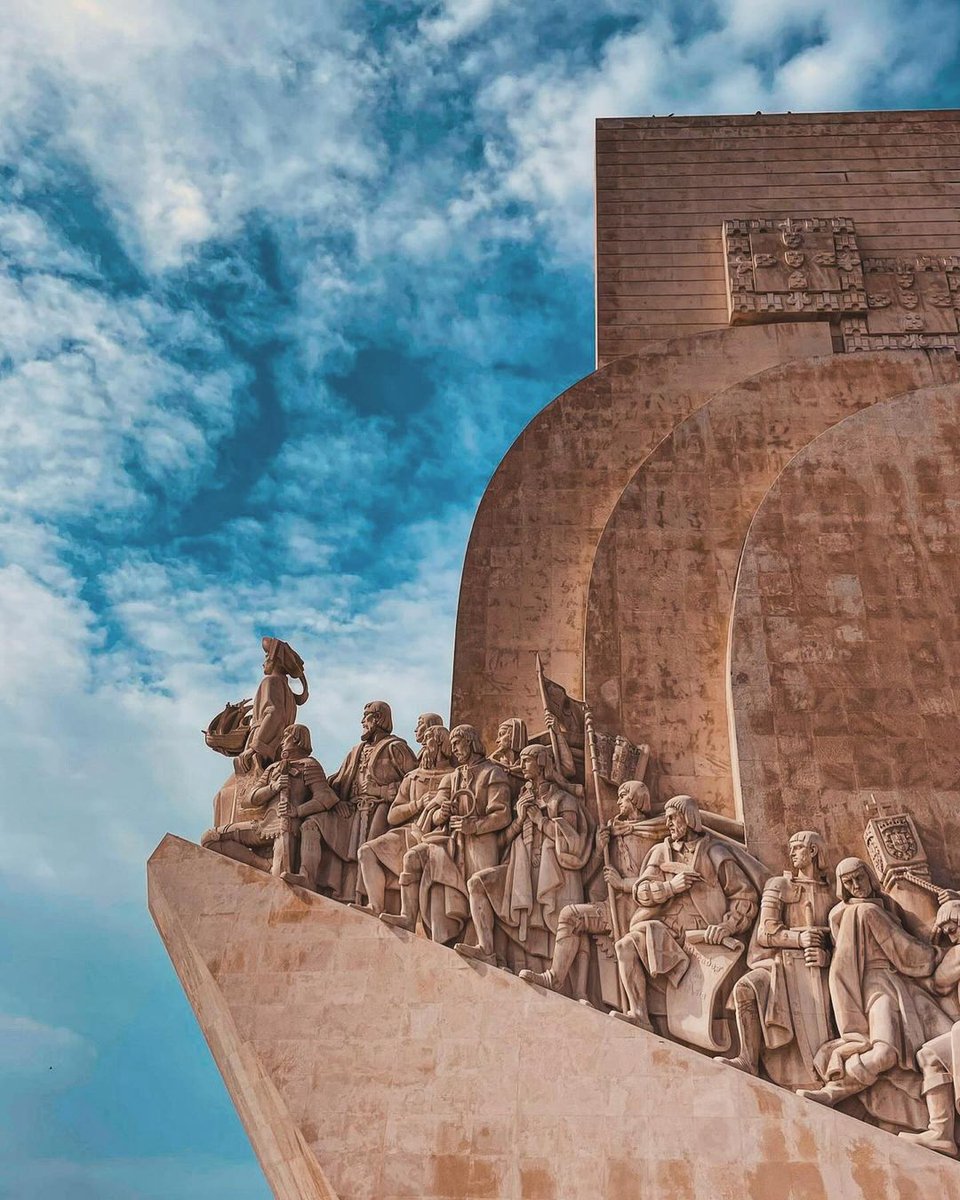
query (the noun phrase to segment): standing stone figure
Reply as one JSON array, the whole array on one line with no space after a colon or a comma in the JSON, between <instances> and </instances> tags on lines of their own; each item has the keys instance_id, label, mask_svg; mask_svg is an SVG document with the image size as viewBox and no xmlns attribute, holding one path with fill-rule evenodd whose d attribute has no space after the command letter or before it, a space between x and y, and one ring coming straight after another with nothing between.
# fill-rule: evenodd
<instances>
[{"instance_id":1,"label":"standing stone figure","mask_svg":"<svg viewBox=\"0 0 960 1200\"><path fill-rule=\"evenodd\" d=\"M416 767L404 777L387 813L388 831L360 845L358 859L363 891L367 897L367 903L351 905L377 916L385 910L387 889L398 890L403 857L407 850L422 840L423 824L420 820L428 803L453 765L449 734L438 714L424 713L418 719L414 735L421 747Z\"/></svg>"},{"instance_id":2,"label":"standing stone figure","mask_svg":"<svg viewBox=\"0 0 960 1200\"><path fill-rule=\"evenodd\" d=\"M552 990L561 991L572 972L571 991L575 999L587 1000L590 939L603 939L612 957L610 937L613 931L603 867L604 853L608 846L611 865L621 878L638 876L648 852L662 838L665 828L662 816L644 820L650 814L651 800L648 788L640 781L632 780L620 785L617 795L617 815L611 822L597 829L595 857L583 872L586 879L594 878L596 897L592 901L566 905L560 912L552 962L547 971L520 970L520 979ZM600 1000L612 1007L619 1007L619 993L615 961L600 957ZM618 891L615 896L620 928L626 930L636 907L632 896Z\"/></svg>"},{"instance_id":3,"label":"standing stone figure","mask_svg":"<svg viewBox=\"0 0 960 1200\"><path fill-rule=\"evenodd\" d=\"M683 794L668 800L664 810L669 836L652 849L638 878L624 881L611 873L611 881L617 890L632 893L637 906L628 931L616 944L617 959L629 1007L624 1018L652 1032L648 991L652 986L657 1013L667 1015L667 989L679 985L691 962L686 943L694 931L702 931L701 939L707 946L718 946L749 928L758 910L758 891L731 846L704 829L696 800Z\"/></svg>"},{"instance_id":4,"label":"standing stone figure","mask_svg":"<svg viewBox=\"0 0 960 1200\"><path fill-rule=\"evenodd\" d=\"M284 731L278 750L280 757L261 774L249 798L249 808L260 815L208 831L201 837L201 844L224 855L279 875L283 872L282 837L286 817L292 822L290 835L295 841L301 818L324 811L337 804L337 797L330 787L321 764L313 757L309 730L303 724L292 724ZM284 876L290 882L303 882L288 871Z\"/></svg>"},{"instance_id":5,"label":"standing stone figure","mask_svg":"<svg viewBox=\"0 0 960 1200\"><path fill-rule=\"evenodd\" d=\"M273 637L264 637L261 642L264 653L263 675L253 698L249 728L242 751L234 758L234 771L219 790L214 800L214 828L221 828L246 819L256 819L256 814L248 812L250 795L263 770L277 759L284 731L295 722L298 707L307 701L309 693L302 659L288 643ZM300 680L301 692L295 693L289 685L288 678Z\"/></svg>"},{"instance_id":6,"label":"standing stone figure","mask_svg":"<svg viewBox=\"0 0 960 1200\"><path fill-rule=\"evenodd\" d=\"M406 742L393 734L391 708L384 700L366 703L363 712L361 741L348 752L342 766L328 781L342 803L330 810L307 819L301 829L301 870L312 887L342 900L356 900L350 886L355 882L357 851L360 844L387 831L386 814L404 776L416 767L417 759Z\"/></svg>"},{"instance_id":7,"label":"standing stone figure","mask_svg":"<svg viewBox=\"0 0 960 1200\"><path fill-rule=\"evenodd\" d=\"M495 924L507 938L507 954L513 966L525 965L543 971L552 956L560 911L565 905L579 903L583 900L582 871L590 856L591 828L582 803L549 774L554 758L548 746L530 745L521 752L521 767L525 782L516 806L516 817L503 834L508 854L502 864L482 870L469 877L470 910L477 936L477 945L460 943L454 948L463 956L492 964L496 962Z\"/></svg>"},{"instance_id":8,"label":"standing stone figure","mask_svg":"<svg viewBox=\"0 0 960 1200\"><path fill-rule=\"evenodd\" d=\"M443 778L436 792L419 819L422 831L421 841L404 854L400 876L401 914L381 913L380 920L412 932L420 918L428 938L446 944L462 934L470 913L466 880L476 872L498 863L498 833L510 823L510 781L503 767L487 758L478 731L470 725L459 725L450 732L450 743L456 767Z\"/></svg>"},{"instance_id":9,"label":"standing stone figure","mask_svg":"<svg viewBox=\"0 0 960 1200\"><path fill-rule=\"evenodd\" d=\"M828 917L835 900L826 870L824 839L814 831L800 831L790 838L788 847L791 869L767 881L762 892L759 919L747 954L749 972L736 982L731 999L741 1042L738 1056L719 1060L756 1076L761 1059L767 1074L775 1083L795 1089L819 1083L813 1061L820 1047L833 1036L826 971L829 961Z\"/></svg>"},{"instance_id":10,"label":"standing stone figure","mask_svg":"<svg viewBox=\"0 0 960 1200\"><path fill-rule=\"evenodd\" d=\"M283 732L294 722L297 708L307 701L309 693L302 659L285 641L271 637L264 637L261 642L264 652L263 677L254 696L250 729L244 749L235 761L239 770L248 771L254 768L261 770L276 760ZM302 685L300 694L293 693L287 677L299 680Z\"/></svg>"},{"instance_id":11,"label":"standing stone figure","mask_svg":"<svg viewBox=\"0 0 960 1200\"><path fill-rule=\"evenodd\" d=\"M956 1113L960 1103L960 1021L953 1023L951 1031L925 1043L918 1052L917 1059L923 1078L922 1090L928 1113L928 1127L920 1133L902 1131L899 1136L954 1158L958 1154L955 1135ZM960 1008L960 900L948 899L938 910L934 926L934 941L948 944L943 958L936 968L931 981L932 990L939 995L951 998Z\"/></svg>"},{"instance_id":12,"label":"standing stone figure","mask_svg":"<svg viewBox=\"0 0 960 1200\"><path fill-rule=\"evenodd\" d=\"M858 1093L865 1108L879 1120L908 1129L922 1129L927 1115L920 1099L920 1082L915 1057L923 1044L951 1030L952 1021L918 980L929 980L938 957L934 948L912 936L876 890L867 865L858 858L846 858L837 865L836 874L839 903L832 909L829 922L834 948L829 975L829 986L839 1038L824 1045L817 1055L817 1070L825 1085L816 1090L799 1089L797 1094L829 1106Z\"/></svg>"}]
</instances>

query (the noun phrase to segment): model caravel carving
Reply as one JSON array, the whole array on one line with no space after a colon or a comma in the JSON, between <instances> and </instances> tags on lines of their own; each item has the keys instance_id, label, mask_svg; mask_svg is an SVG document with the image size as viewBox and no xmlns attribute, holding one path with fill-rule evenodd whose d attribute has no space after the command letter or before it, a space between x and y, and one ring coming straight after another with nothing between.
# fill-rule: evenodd
<instances>
[{"instance_id":1,"label":"model caravel carving","mask_svg":"<svg viewBox=\"0 0 960 1200\"><path fill-rule=\"evenodd\" d=\"M447 731L439 715L425 712L415 725L419 757L393 732L390 705L374 700L363 708L361 739L328 781L302 723L277 724L296 709L287 674L303 675L302 662L285 642L266 637L263 690L233 773L215 801L215 818L223 817L226 794L235 798L229 819L204 834L202 845L443 944L467 959L513 971L525 981L605 1010L612 1016L718 1056L728 1066L766 1078L823 1105L837 1105L942 1154L957 1156L954 1128L960 1073L955 1055L960 1033L960 893L931 882L916 827L906 812L872 819L865 841L885 889L901 889L901 904L883 892L866 861L848 856L831 869L824 839L816 830L797 831L785 846L786 869L778 873L752 856L736 837L736 823L706 812L688 795L673 796L656 813L643 779L620 781L613 812L606 811L613 790L589 712L549 680L543 696L563 696L565 713L545 709L543 733L530 738L519 718L504 719L491 756L469 724ZM592 771L579 770L569 735L585 746ZM632 751L629 761L646 763L650 750ZM938 905L926 921L924 904L933 894Z\"/></svg>"}]
</instances>

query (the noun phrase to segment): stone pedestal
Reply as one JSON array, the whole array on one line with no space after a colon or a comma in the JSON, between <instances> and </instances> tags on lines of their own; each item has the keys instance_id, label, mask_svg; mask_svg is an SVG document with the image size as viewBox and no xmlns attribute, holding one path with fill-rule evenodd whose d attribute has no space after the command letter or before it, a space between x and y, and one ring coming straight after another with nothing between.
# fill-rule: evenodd
<instances>
[{"instance_id":1,"label":"stone pedestal","mask_svg":"<svg viewBox=\"0 0 960 1200\"><path fill-rule=\"evenodd\" d=\"M276 1197L282 1200L468 1200L702 1200L879 1200L884 1197L960 1200L960 1165L718 1064L705 1056L523 983L502 971L467 962L450 951L168 835L149 861L150 909Z\"/></svg>"}]
</instances>

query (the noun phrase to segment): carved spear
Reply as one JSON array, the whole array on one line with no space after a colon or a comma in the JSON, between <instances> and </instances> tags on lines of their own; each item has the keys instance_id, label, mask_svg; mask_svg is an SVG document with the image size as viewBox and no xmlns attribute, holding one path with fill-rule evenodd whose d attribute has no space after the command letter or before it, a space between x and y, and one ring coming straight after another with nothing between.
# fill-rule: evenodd
<instances>
[{"instance_id":1,"label":"carved spear","mask_svg":"<svg viewBox=\"0 0 960 1200\"><path fill-rule=\"evenodd\" d=\"M584 726L590 757L592 774L596 799L598 818L601 824L605 824L602 803L601 780L595 730L591 710L585 706L584 715ZM607 880L607 891L611 930L615 942L622 936L615 892L612 884ZM604 868L611 866L610 845L613 835L613 814L606 823L611 835L603 850ZM621 1011L625 1013L628 1009L628 1003L617 963L618 990Z\"/></svg>"}]
</instances>

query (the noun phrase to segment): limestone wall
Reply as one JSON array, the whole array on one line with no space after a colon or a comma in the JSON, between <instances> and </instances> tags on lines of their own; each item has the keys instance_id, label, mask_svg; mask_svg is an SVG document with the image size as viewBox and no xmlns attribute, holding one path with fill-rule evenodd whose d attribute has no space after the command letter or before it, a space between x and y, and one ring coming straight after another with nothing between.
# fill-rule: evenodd
<instances>
[{"instance_id":1,"label":"limestone wall","mask_svg":"<svg viewBox=\"0 0 960 1200\"><path fill-rule=\"evenodd\" d=\"M542 726L542 707L537 690L534 657L539 650L549 674L576 696L582 695L582 659L587 588L598 539L618 498L639 464L672 428L719 390L778 363L829 352L831 343L826 324L744 327L648 348L642 355L627 357L579 382L538 413L508 451L487 488L473 526L462 575L453 669L452 722L471 721L491 740L500 720L509 715L521 716L534 730Z\"/></svg>"},{"instance_id":2,"label":"limestone wall","mask_svg":"<svg viewBox=\"0 0 960 1200\"><path fill-rule=\"evenodd\" d=\"M731 634L731 690L745 823L752 848L777 862L779 831L803 826L824 831L833 854L860 853L871 796L915 817L936 879L955 884L960 877L960 391L953 386L876 405L851 417L818 438L793 459L761 504L746 541L737 587Z\"/></svg>"},{"instance_id":3,"label":"limestone wall","mask_svg":"<svg viewBox=\"0 0 960 1200\"><path fill-rule=\"evenodd\" d=\"M596 123L597 360L600 365L663 338L727 326L721 228L725 217L847 216L855 220L861 253L881 256L960 255L960 113L931 111L654 118L603 118Z\"/></svg>"},{"instance_id":4,"label":"limestone wall","mask_svg":"<svg viewBox=\"0 0 960 1200\"><path fill-rule=\"evenodd\" d=\"M584 657L584 687L600 724L655 747L650 783L662 801L682 791L692 793L710 810L736 816L728 734L726 665L728 632L738 564L750 522L765 493L795 453L829 427L854 412L901 393L958 378L957 362L939 352L880 352L804 360L769 369L718 394L675 428L640 466L613 510L598 546L591 576ZM820 490L814 485L806 503L816 510Z\"/></svg>"}]
</instances>

